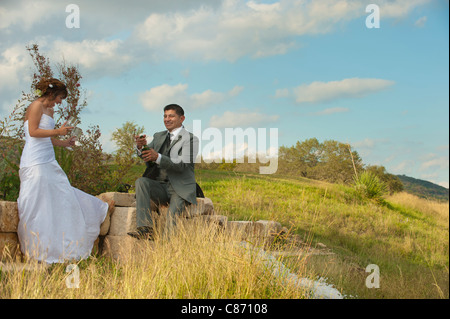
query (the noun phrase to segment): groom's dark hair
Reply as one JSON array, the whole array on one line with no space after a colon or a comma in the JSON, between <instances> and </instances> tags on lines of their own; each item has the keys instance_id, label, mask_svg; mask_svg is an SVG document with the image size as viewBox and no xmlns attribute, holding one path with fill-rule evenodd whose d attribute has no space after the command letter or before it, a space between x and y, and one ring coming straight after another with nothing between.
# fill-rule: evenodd
<instances>
[{"instance_id":1,"label":"groom's dark hair","mask_svg":"<svg viewBox=\"0 0 450 319\"><path fill-rule=\"evenodd\" d=\"M177 104L170 104L164 107L164 111L171 110L175 110L176 114L180 116L184 116L184 111L182 107Z\"/></svg>"}]
</instances>

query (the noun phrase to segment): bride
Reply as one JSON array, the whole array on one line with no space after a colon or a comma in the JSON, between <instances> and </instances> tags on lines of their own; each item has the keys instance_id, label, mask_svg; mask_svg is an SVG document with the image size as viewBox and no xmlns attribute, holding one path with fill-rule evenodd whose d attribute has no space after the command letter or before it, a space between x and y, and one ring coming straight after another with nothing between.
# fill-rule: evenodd
<instances>
[{"instance_id":1,"label":"bride","mask_svg":"<svg viewBox=\"0 0 450 319\"><path fill-rule=\"evenodd\" d=\"M91 253L93 245L99 234L101 225L105 218L114 208L114 201L106 203L96 197L83 192L71 186L67 177L56 160L53 146L67 147L75 144L74 137L63 140L59 140L55 137L68 135L72 128L64 124L56 130L53 115L53 107L67 97L67 90L65 84L56 79L42 79L37 85L37 89L41 91L42 95L30 104L26 111L24 124L25 138L25 144L21 158L19 174L20 178L20 191L18 201L19 219L18 234L22 252L29 257L43 262L54 263L75 259L86 259Z\"/></svg>"}]
</instances>

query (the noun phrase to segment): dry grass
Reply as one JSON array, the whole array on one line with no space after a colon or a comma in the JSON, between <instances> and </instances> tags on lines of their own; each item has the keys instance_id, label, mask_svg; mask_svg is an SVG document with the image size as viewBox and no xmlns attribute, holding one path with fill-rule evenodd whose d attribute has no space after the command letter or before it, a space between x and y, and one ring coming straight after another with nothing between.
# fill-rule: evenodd
<instances>
[{"instance_id":1,"label":"dry grass","mask_svg":"<svg viewBox=\"0 0 450 319\"><path fill-rule=\"evenodd\" d=\"M212 199L216 206L232 218L271 219L277 220L308 242L310 238L313 246L319 241L325 244L337 255L331 256L313 256L306 261L304 265L310 276L326 277L346 295L361 298L448 298L448 255L449 228L448 219L448 205L425 200L406 194L385 198L383 202L376 202L359 197L350 186L314 182L302 179L251 175L228 174L206 171L201 171L201 186ZM378 289L368 289L365 285L365 280L368 275L364 270L368 264L377 264L380 268L382 286Z\"/></svg>"},{"instance_id":2,"label":"dry grass","mask_svg":"<svg viewBox=\"0 0 450 319\"><path fill-rule=\"evenodd\" d=\"M287 258L283 261L301 277L325 277L345 295L360 298L449 298L448 248L449 232L449 205L426 200L404 193L397 194L386 198L384 203L376 203L356 197L352 188L302 179L258 176L206 171L198 173L198 179L206 195L212 199L216 210L230 219L245 220L267 219L279 221L307 243L314 245L319 240L336 254L332 255ZM0 271L0 298L228 298L306 298L305 292L287 284L272 274L258 254L251 253L235 243L240 241L238 234L220 233L212 224L184 223L170 239L161 238L141 245L139 254L131 254L128 263L114 262L102 256L77 263L80 270L80 289L67 289L65 265L57 265L45 270L29 261L36 271ZM367 289L365 266L376 263L380 268L381 284L379 289Z\"/></svg>"},{"instance_id":3,"label":"dry grass","mask_svg":"<svg viewBox=\"0 0 450 319\"><path fill-rule=\"evenodd\" d=\"M390 196L386 199L391 202L399 204L414 210L419 211L429 216L438 220L441 224L446 224L448 229L449 223L449 202L439 202L418 197L414 195L405 192L401 192Z\"/></svg>"},{"instance_id":4,"label":"dry grass","mask_svg":"<svg viewBox=\"0 0 450 319\"><path fill-rule=\"evenodd\" d=\"M149 298L154 299L177 298L240 298L305 298L305 292L300 289L284 284L280 278L274 276L263 259L251 250L245 249L239 244L239 234L219 232L217 227L210 223L192 221L179 224L176 233L169 238L158 237L153 241L141 241L139 247L139 253L131 252L127 262L113 261L104 257L92 257L88 260L78 262L79 276L79 289L69 289L66 284L66 279L74 276L65 272L69 263L52 265L48 268L33 261L28 261L25 265L26 269L6 270L6 265L0 272L0 298Z\"/></svg>"}]
</instances>

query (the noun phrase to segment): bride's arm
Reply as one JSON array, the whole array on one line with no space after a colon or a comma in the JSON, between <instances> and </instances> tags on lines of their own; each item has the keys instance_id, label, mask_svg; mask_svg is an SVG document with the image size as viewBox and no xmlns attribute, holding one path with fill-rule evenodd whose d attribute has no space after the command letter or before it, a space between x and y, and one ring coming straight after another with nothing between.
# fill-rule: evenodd
<instances>
[{"instance_id":1,"label":"bride's arm","mask_svg":"<svg viewBox=\"0 0 450 319\"><path fill-rule=\"evenodd\" d=\"M41 106L36 102L31 103L29 107L28 114L28 123L29 133L31 137L52 137L62 135L67 135L72 127L65 127L65 125L57 129L40 129L39 126L40 120L42 116L43 112Z\"/></svg>"},{"instance_id":2,"label":"bride's arm","mask_svg":"<svg viewBox=\"0 0 450 319\"><path fill-rule=\"evenodd\" d=\"M51 140L53 145L56 146L63 147L67 147L75 145L75 141L76 137L72 137L68 139L64 140L60 140L52 137Z\"/></svg>"}]
</instances>

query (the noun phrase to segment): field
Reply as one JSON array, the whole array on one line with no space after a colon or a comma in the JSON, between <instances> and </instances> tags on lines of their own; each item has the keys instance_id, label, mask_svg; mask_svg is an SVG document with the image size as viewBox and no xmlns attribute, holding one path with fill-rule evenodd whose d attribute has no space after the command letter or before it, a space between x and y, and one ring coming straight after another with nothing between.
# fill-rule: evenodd
<instances>
[{"instance_id":1,"label":"field","mask_svg":"<svg viewBox=\"0 0 450 319\"><path fill-rule=\"evenodd\" d=\"M326 251L326 254L303 254L279 255L279 260L298 276L314 279L321 278L336 288L347 298L370 299L425 298L433 299L449 298L448 246L449 242L449 203L439 203L422 199L406 193L400 193L386 198L381 203L362 198L352 187L293 177L206 170L197 170L196 177L206 196L213 200L217 213L228 216L229 220L276 220L289 229L289 233L268 247L272 252L287 251L300 247L305 251ZM267 267L257 255L243 252L232 235L217 234L217 230L206 225L187 224L170 240L157 240L143 248L142 252L126 265L113 262L98 256L79 263L80 273L80 289L67 289L65 283L67 276L64 265L51 267L44 270L10 272L0 271L0 298L278 298L289 299L310 297L305 291L287 284L267 271ZM366 281L371 272L366 272L367 265L377 265L379 270L379 288L367 288ZM129 184L142 173L142 167L136 166L127 178Z\"/></svg>"},{"instance_id":2,"label":"field","mask_svg":"<svg viewBox=\"0 0 450 319\"><path fill-rule=\"evenodd\" d=\"M336 255L313 255L301 264L303 272L307 272L309 277L325 277L346 295L358 298L448 298L449 276L448 268L449 214L449 203L439 203L418 198L405 192L387 198L382 204L360 198L350 187L299 178L276 176L267 176L202 170L197 173L199 182L207 196L213 199L216 207L221 213L232 219L265 219L278 221L313 247L320 242L333 251ZM371 274L364 270L371 264L378 265L380 272L380 288L366 288L366 278ZM296 257L291 263L296 267Z\"/></svg>"}]
</instances>

